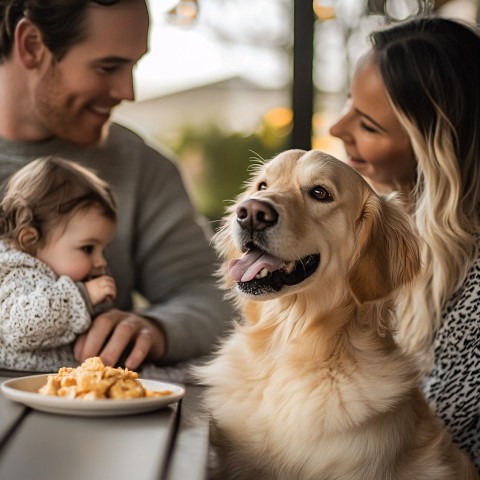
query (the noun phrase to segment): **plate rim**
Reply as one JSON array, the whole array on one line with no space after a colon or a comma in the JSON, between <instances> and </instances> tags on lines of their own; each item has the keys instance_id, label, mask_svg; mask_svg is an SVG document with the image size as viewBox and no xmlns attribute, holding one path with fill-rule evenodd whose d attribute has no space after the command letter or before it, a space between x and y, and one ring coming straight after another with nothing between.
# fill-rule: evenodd
<instances>
[{"instance_id":1,"label":"plate rim","mask_svg":"<svg viewBox=\"0 0 480 480\"><path fill-rule=\"evenodd\" d=\"M35 410L63 414L87 416L102 416L123 415L146 412L163 408L182 399L186 392L185 386L178 384L161 380L139 378L143 385L151 389L156 386L157 389L173 389L173 394L167 396L119 400L103 399L88 401L77 399L67 399L59 397L42 395L33 391L23 389L13 384L28 383L43 379L47 379L49 375L56 375L56 372L12 378L3 381L0 386L1 393L8 399L22 404Z\"/></svg>"}]
</instances>

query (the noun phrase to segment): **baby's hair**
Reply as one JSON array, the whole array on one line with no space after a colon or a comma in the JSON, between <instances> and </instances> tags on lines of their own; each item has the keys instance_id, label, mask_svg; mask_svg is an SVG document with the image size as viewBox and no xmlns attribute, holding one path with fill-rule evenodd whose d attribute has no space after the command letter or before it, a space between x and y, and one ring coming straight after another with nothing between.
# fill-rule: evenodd
<instances>
[{"instance_id":1,"label":"baby's hair","mask_svg":"<svg viewBox=\"0 0 480 480\"><path fill-rule=\"evenodd\" d=\"M0 238L8 241L16 248L34 255L37 248L44 245L52 228L60 225L65 226L75 213L80 211L97 207L104 216L115 223L117 218L117 210L114 197L107 183L101 179L92 171L75 163L53 156L48 156L34 160L15 173L8 181L0 205Z\"/></svg>"}]
</instances>

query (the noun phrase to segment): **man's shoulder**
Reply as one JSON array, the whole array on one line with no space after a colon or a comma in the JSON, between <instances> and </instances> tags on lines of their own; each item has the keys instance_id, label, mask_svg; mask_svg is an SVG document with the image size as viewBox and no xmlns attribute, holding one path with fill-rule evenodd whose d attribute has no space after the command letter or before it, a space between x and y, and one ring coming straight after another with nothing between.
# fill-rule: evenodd
<instances>
[{"instance_id":1,"label":"man's shoulder","mask_svg":"<svg viewBox=\"0 0 480 480\"><path fill-rule=\"evenodd\" d=\"M123 125L112 123L108 136L103 144L95 148L87 158L86 165L94 169L106 180L113 185L121 185L123 189L126 183L130 185L140 182L145 186L159 181L163 182L170 181L177 185L179 174L179 165L176 157L167 150L143 137L138 133ZM85 161L81 156L77 155L77 161Z\"/></svg>"},{"instance_id":2,"label":"man's shoulder","mask_svg":"<svg viewBox=\"0 0 480 480\"><path fill-rule=\"evenodd\" d=\"M142 150L148 150L167 159L171 159L173 155L168 149L153 139L124 125L115 122L111 124L107 141L111 146L120 146L124 147L127 146Z\"/></svg>"},{"instance_id":3,"label":"man's shoulder","mask_svg":"<svg viewBox=\"0 0 480 480\"><path fill-rule=\"evenodd\" d=\"M131 161L141 164L148 168L149 163L153 168L163 164L163 168L172 169L176 169L178 165L178 159L174 153L166 147L153 139L143 135L122 124L116 123L112 123L110 127L107 143L109 149L113 149L120 157L128 157L130 162Z\"/></svg>"},{"instance_id":4,"label":"man's shoulder","mask_svg":"<svg viewBox=\"0 0 480 480\"><path fill-rule=\"evenodd\" d=\"M112 122L109 128L109 133L108 137L110 141L130 141L135 143L144 144L145 142L144 137L130 128L122 124L116 122Z\"/></svg>"}]
</instances>

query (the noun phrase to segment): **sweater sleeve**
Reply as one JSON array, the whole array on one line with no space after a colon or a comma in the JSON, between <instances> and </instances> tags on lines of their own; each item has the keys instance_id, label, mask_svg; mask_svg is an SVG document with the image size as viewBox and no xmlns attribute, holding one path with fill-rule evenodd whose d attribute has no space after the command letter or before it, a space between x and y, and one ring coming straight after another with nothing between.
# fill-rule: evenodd
<instances>
[{"instance_id":1,"label":"sweater sleeve","mask_svg":"<svg viewBox=\"0 0 480 480\"><path fill-rule=\"evenodd\" d=\"M20 267L11 271L5 278L0 292L1 314L0 334L2 341L10 350L21 351L29 351L52 348L66 345L74 341L77 335L84 332L90 325L90 317L83 299L74 282L69 277L60 277L56 281L36 269L25 267Z\"/></svg>"},{"instance_id":2,"label":"sweater sleeve","mask_svg":"<svg viewBox=\"0 0 480 480\"><path fill-rule=\"evenodd\" d=\"M183 184L180 173L173 164L167 164L161 176L146 172L142 184L143 206L138 215L138 230L144 233L138 238L136 260L137 284L141 293L152 303L144 313L159 322L166 333L167 353L162 361L169 363L209 353L216 340L223 334L231 316L231 307L222 299L223 293L217 288L214 274L216 258Z\"/></svg>"},{"instance_id":3,"label":"sweater sleeve","mask_svg":"<svg viewBox=\"0 0 480 480\"><path fill-rule=\"evenodd\" d=\"M109 264L117 282L118 295L116 301L117 306L125 295L124 286L128 284L130 292L137 291L148 300L149 306L139 313L158 322L166 335L167 351L161 362L167 364L203 355L208 354L229 323L232 313L230 304L223 300L223 292L218 289L214 275L216 257L207 237L205 227L206 221L202 222L191 201L178 168L174 162L130 131L113 125L109 157L114 159L115 167L102 170L103 177L114 186L120 217L116 244L111 246ZM126 253L130 253L131 265L125 264Z\"/></svg>"}]
</instances>

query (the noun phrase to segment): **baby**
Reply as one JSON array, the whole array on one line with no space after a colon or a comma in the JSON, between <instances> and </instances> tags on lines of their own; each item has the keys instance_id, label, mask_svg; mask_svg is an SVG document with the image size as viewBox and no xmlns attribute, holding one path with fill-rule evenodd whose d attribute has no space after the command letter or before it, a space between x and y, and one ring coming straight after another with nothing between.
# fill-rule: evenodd
<instances>
[{"instance_id":1,"label":"baby","mask_svg":"<svg viewBox=\"0 0 480 480\"><path fill-rule=\"evenodd\" d=\"M107 184L90 171L74 163L55 157L44 157L29 163L9 179L0 206L0 368L29 371L52 371L64 366L74 365L73 344L76 337L88 329L96 309L111 304L116 295L116 288L113 278L108 275L104 251L114 237L117 218L115 200Z\"/></svg>"}]
</instances>

